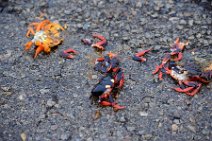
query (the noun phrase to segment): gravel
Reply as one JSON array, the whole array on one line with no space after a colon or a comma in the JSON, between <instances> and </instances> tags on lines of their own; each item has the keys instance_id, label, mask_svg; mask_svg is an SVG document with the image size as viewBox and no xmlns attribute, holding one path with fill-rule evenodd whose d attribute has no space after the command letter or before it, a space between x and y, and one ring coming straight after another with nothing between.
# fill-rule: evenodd
<instances>
[{"instance_id":1,"label":"gravel","mask_svg":"<svg viewBox=\"0 0 212 141\"><path fill-rule=\"evenodd\" d=\"M184 59L193 59L202 63L211 61L212 31L211 19L212 11L208 0L178 0L140 1L120 0L116 1L110 0L105 1L95 0L54 0L44 1L4 0L0 5L0 36L1 40L0 47L0 141L21 141L24 137L28 141L48 141L55 140L68 141L72 140L77 141L120 140L154 140L158 141L171 140L181 141L194 140L200 140L209 141L211 137L211 92L212 84L202 87L199 93L192 98L169 89L177 85L173 80L165 76L163 81L159 81L156 76L152 76L152 72L170 46L176 38L180 37L182 41L189 40L189 44L184 53ZM98 73L93 70L94 60L101 55L92 48L82 44L80 40L85 37L91 38L93 31L102 34L109 40L104 53L111 51L119 55L125 74L125 85L118 99L118 104L126 106L126 109L115 112L109 107L103 108L89 98L93 85L97 83ZM64 42L48 55L41 53L36 59L32 58L34 51L33 47L29 52L24 52L24 45L29 39L25 37L27 26L30 22L37 21L40 12L53 21L58 20L62 25L67 24L68 28L64 34ZM145 56L148 62L138 63L129 59L135 52L153 47L153 51ZM59 52L70 47L81 53L75 59L65 60L59 57ZM100 111L101 117L94 119L95 111Z\"/></svg>"}]
</instances>

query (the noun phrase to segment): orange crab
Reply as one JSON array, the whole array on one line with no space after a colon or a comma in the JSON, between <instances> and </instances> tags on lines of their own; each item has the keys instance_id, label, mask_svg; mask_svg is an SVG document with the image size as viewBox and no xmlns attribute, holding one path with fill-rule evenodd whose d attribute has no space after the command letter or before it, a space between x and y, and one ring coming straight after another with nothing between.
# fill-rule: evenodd
<instances>
[{"instance_id":1,"label":"orange crab","mask_svg":"<svg viewBox=\"0 0 212 141\"><path fill-rule=\"evenodd\" d=\"M60 31L62 30L63 32L64 28L58 23L49 21L50 20L44 20L40 22L34 22L30 24L29 25L28 30L26 34L26 37L30 38L30 35L33 35L33 39L25 44L25 51L27 51L34 45L37 47L35 51L34 57L35 59L38 55L38 54L42 52L42 51L46 53L50 53L51 49L56 46L62 43L63 42L63 38L60 35Z\"/></svg>"}]
</instances>

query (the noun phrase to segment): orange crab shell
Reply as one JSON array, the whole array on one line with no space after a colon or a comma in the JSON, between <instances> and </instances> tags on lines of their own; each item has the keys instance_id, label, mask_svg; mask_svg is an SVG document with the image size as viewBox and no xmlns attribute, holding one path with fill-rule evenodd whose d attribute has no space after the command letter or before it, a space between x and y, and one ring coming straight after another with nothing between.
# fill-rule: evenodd
<instances>
[{"instance_id":1,"label":"orange crab shell","mask_svg":"<svg viewBox=\"0 0 212 141\"><path fill-rule=\"evenodd\" d=\"M31 33L33 35L33 39L25 44L25 49L26 51L30 49L34 43L35 46L37 46L35 53L34 58L36 58L40 52L50 53L52 47L53 47L57 46L63 42L63 38L60 37L60 33L59 30L61 30L63 31L64 29L60 24L51 22L48 20L44 20L40 22L34 22L30 24L29 25L28 30L26 34L26 37L30 37Z\"/></svg>"}]
</instances>

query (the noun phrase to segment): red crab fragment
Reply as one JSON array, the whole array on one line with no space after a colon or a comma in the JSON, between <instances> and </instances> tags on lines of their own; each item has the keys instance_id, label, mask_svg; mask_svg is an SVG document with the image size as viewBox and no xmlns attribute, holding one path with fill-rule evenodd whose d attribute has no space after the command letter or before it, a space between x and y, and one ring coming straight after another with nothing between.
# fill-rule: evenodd
<instances>
[{"instance_id":1,"label":"red crab fragment","mask_svg":"<svg viewBox=\"0 0 212 141\"><path fill-rule=\"evenodd\" d=\"M163 59L161 64L158 66L156 66L155 70L151 73L154 74L159 73L158 76L159 80L160 80L164 79L162 78L163 76L163 72L161 71L164 67L164 69L170 66L167 66L170 61L179 61L183 58L183 54L182 53L186 45L188 45L188 41L187 41L184 43L180 42L180 40L181 39L177 38L174 43L170 49L170 53L166 54Z\"/></svg>"},{"instance_id":2,"label":"red crab fragment","mask_svg":"<svg viewBox=\"0 0 212 141\"><path fill-rule=\"evenodd\" d=\"M91 45L93 47L98 49L102 51L105 50L104 46L107 42L105 37L99 34L96 33L92 35L94 39L95 38L96 38L100 40L100 41Z\"/></svg>"},{"instance_id":3,"label":"red crab fragment","mask_svg":"<svg viewBox=\"0 0 212 141\"><path fill-rule=\"evenodd\" d=\"M61 52L60 51L60 56L66 59L73 59L74 58L73 54L74 55L78 54L78 52L70 48L65 50ZM71 53L71 54L70 55L70 53Z\"/></svg>"},{"instance_id":4,"label":"red crab fragment","mask_svg":"<svg viewBox=\"0 0 212 141\"><path fill-rule=\"evenodd\" d=\"M114 111L125 109L125 106L121 106L116 103L112 103L105 101L103 101L99 103L103 106L112 106L114 109Z\"/></svg>"},{"instance_id":5,"label":"red crab fragment","mask_svg":"<svg viewBox=\"0 0 212 141\"><path fill-rule=\"evenodd\" d=\"M121 68L119 68L119 69L116 73L114 77L114 83L116 87L116 88L121 89L123 88L125 79L124 78L124 74Z\"/></svg>"},{"instance_id":6,"label":"red crab fragment","mask_svg":"<svg viewBox=\"0 0 212 141\"><path fill-rule=\"evenodd\" d=\"M144 50L137 53L131 58L134 60L140 62L145 62L146 60L147 59L142 56L146 54L144 53L146 53L152 50L153 49L147 49L149 50Z\"/></svg>"},{"instance_id":7,"label":"red crab fragment","mask_svg":"<svg viewBox=\"0 0 212 141\"><path fill-rule=\"evenodd\" d=\"M182 59L183 55L182 53L186 45L188 45L188 41L184 42L186 43L180 42L179 36L175 41L175 42L170 49L171 53L170 54L172 58L172 60L176 61L180 61Z\"/></svg>"},{"instance_id":8,"label":"red crab fragment","mask_svg":"<svg viewBox=\"0 0 212 141\"><path fill-rule=\"evenodd\" d=\"M171 58L170 54L166 54L163 59L161 64L158 66L156 66L155 70L151 73L154 74L158 73L158 77L160 81L161 80L163 79L163 71L162 73L161 69L166 68L166 64L170 61L170 56Z\"/></svg>"},{"instance_id":9,"label":"red crab fragment","mask_svg":"<svg viewBox=\"0 0 212 141\"><path fill-rule=\"evenodd\" d=\"M117 54L115 54L111 52L109 52L106 56L102 57L96 59L95 64L95 70L96 70L102 73L114 72L114 73L118 71L119 69L119 59L117 58Z\"/></svg>"}]
</instances>

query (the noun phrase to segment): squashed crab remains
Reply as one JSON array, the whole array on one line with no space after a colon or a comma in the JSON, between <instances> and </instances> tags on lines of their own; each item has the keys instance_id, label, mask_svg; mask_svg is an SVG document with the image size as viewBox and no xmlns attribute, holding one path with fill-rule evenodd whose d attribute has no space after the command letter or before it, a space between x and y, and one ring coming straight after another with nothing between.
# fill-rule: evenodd
<instances>
[{"instance_id":1,"label":"squashed crab remains","mask_svg":"<svg viewBox=\"0 0 212 141\"><path fill-rule=\"evenodd\" d=\"M48 21L50 20L44 20L40 22L34 22L30 24L29 25L28 30L26 34L26 38L27 36L28 38L32 35L33 36L32 40L26 43L25 46L25 51L28 51L33 45L36 46L34 57L35 59L42 51L46 53L50 53L51 49L56 46L57 46L63 42L63 38L60 35L60 31L63 31L64 29L59 23Z\"/></svg>"}]
</instances>

